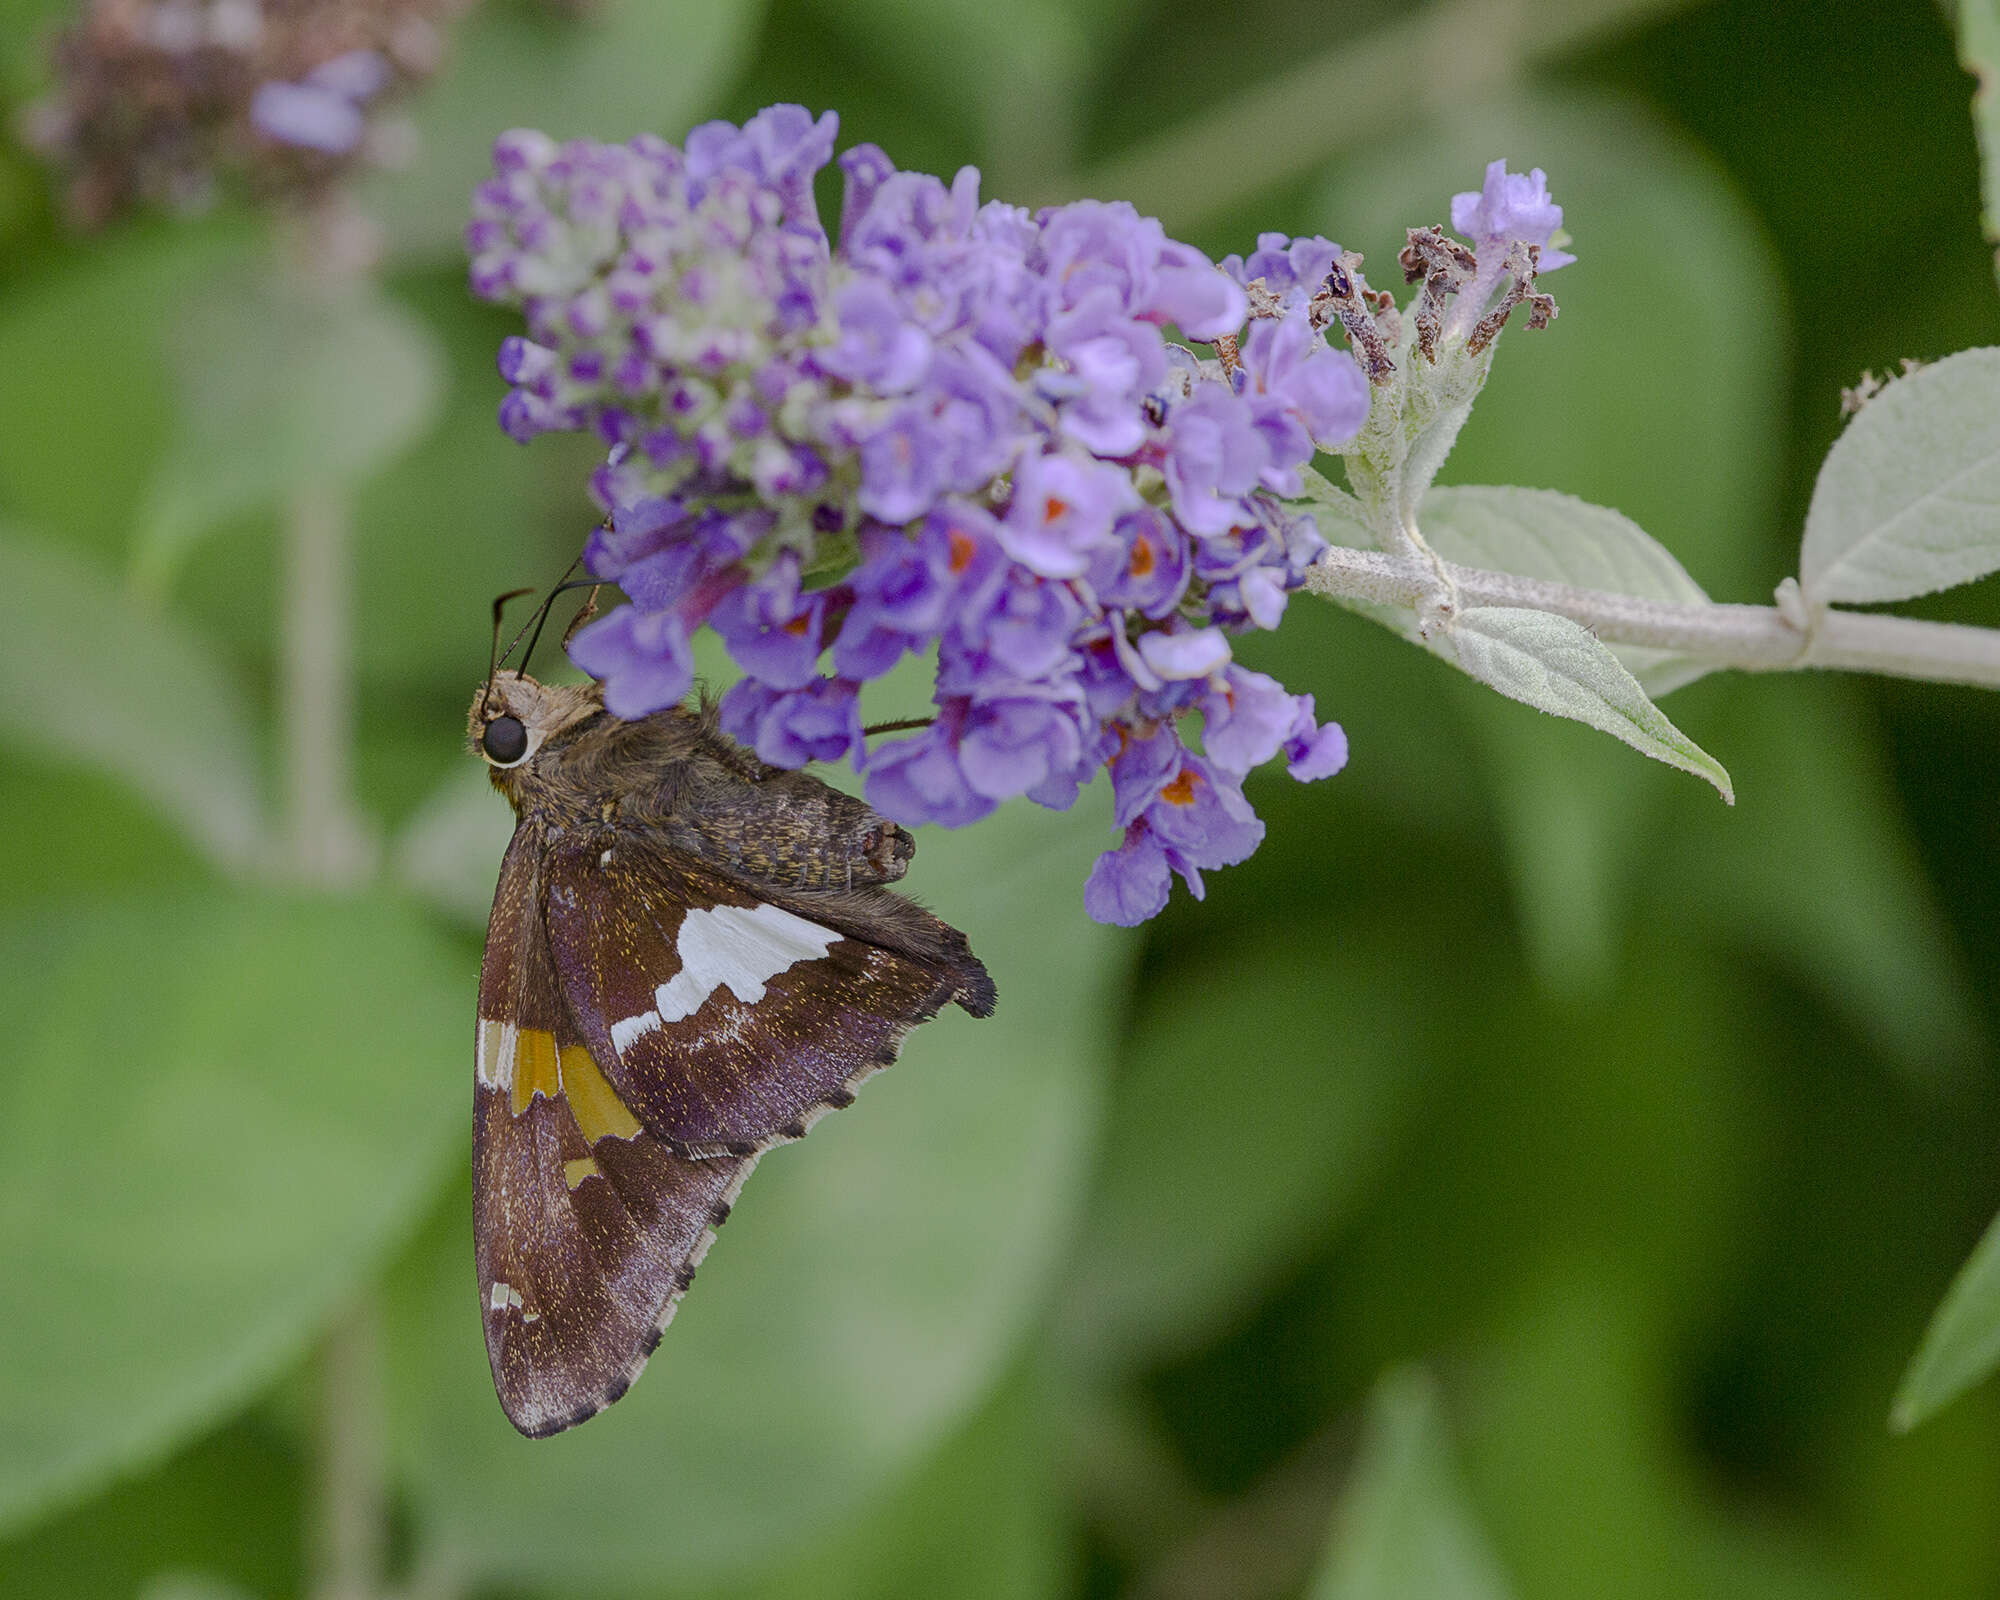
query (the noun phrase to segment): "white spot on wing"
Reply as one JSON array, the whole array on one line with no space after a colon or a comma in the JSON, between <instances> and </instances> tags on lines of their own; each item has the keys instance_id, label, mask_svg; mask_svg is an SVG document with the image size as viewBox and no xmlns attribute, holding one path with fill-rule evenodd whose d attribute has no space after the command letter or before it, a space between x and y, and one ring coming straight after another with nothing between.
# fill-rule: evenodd
<instances>
[{"instance_id":1,"label":"white spot on wing","mask_svg":"<svg viewBox=\"0 0 2000 1600\"><path fill-rule=\"evenodd\" d=\"M525 1302L519 1291L504 1281L497 1280L491 1285L489 1299L489 1309L496 1311L504 1311L509 1307L522 1308Z\"/></svg>"},{"instance_id":2,"label":"white spot on wing","mask_svg":"<svg viewBox=\"0 0 2000 1600\"><path fill-rule=\"evenodd\" d=\"M658 1012L650 1010L639 1015L626 1018L612 1024L609 1031L614 1050L621 1056L635 1039L661 1026L661 1018Z\"/></svg>"},{"instance_id":3,"label":"white spot on wing","mask_svg":"<svg viewBox=\"0 0 2000 1600\"><path fill-rule=\"evenodd\" d=\"M515 1073L515 1054L518 1037L518 1027L481 1016L478 1020L475 1069L478 1083L486 1088L512 1090Z\"/></svg>"},{"instance_id":4,"label":"white spot on wing","mask_svg":"<svg viewBox=\"0 0 2000 1600\"><path fill-rule=\"evenodd\" d=\"M690 910L681 923L676 943L682 970L655 991L658 1019L676 1022L694 1013L718 988L727 986L739 1001L752 1005L763 997L768 980L800 961L822 959L840 935L768 903L748 908L720 906Z\"/></svg>"}]
</instances>

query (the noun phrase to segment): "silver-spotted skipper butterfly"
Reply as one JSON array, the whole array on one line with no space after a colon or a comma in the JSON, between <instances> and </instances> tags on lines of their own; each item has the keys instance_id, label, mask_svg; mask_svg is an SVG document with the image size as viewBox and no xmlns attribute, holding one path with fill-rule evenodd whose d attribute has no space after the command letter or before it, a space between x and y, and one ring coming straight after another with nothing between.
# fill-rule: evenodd
<instances>
[{"instance_id":1,"label":"silver-spotted skipper butterfly","mask_svg":"<svg viewBox=\"0 0 2000 1600\"><path fill-rule=\"evenodd\" d=\"M475 1253L487 1348L501 1406L519 1431L536 1438L574 1426L620 1398L640 1372L749 1172L770 1146L799 1138L824 1111L850 1104L859 1082L893 1059L906 1032L953 1002L979 1018L992 1013L996 989L962 934L884 886L902 877L915 850L909 833L806 773L769 768L720 732L712 712L673 708L630 722L606 711L600 685L546 685L519 672L493 671L471 706L471 743L518 814L490 917L478 999L474 1159Z\"/></svg>"}]
</instances>

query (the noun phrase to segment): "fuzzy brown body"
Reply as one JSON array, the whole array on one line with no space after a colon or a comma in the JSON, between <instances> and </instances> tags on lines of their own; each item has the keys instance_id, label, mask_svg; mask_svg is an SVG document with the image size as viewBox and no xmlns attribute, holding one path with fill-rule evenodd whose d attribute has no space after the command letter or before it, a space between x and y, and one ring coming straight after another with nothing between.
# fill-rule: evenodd
<instances>
[{"instance_id":1,"label":"fuzzy brown body","mask_svg":"<svg viewBox=\"0 0 2000 1600\"><path fill-rule=\"evenodd\" d=\"M810 775L767 767L718 732L712 715L675 708L632 722L611 716L596 685L558 686L504 673L473 701L471 739L519 819L496 892L480 986L475 1105L475 1232L482 1307L496 1386L511 1421L531 1436L560 1431L616 1400L638 1373L752 1165L769 1146L802 1136L818 1115L851 1102L857 1083L893 1058L907 1030L952 1002L978 1017L991 1013L995 989L961 934L885 886L904 874L915 847L908 833Z\"/></svg>"}]
</instances>

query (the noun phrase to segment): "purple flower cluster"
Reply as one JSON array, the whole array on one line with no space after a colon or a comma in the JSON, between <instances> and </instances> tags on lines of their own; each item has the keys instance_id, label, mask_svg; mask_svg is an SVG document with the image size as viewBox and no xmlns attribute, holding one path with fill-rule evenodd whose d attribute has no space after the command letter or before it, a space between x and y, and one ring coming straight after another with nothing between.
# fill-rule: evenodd
<instances>
[{"instance_id":1,"label":"purple flower cluster","mask_svg":"<svg viewBox=\"0 0 2000 1600\"><path fill-rule=\"evenodd\" d=\"M77 223L94 228L138 203L158 204L183 213L208 207L231 178L245 177L254 196L311 199L359 168L393 159L401 142L389 109L400 93L429 78L441 62L446 26L471 0L86 0L77 0L52 48L53 84L48 94L23 109L19 131L63 170L68 212Z\"/></svg>"},{"instance_id":2,"label":"purple flower cluster","mask_svg":"<svg viewBox=\"0 0 2000 1600\"><path fill-rule=\"evenodd\" d=\"M979 198L973 169L951 182L897 169L873 146L848 151L838 242L818 222L811 180L832 156L836 119L776 105L744 124L698 127L681 150L651 137L616 146L506 134L467 231L475 293L522 309L528 333L502 346L503 427L521 441L550 430L595 429L610 449L593 487L608 516L584 553L591 574L620 585L631 602L578 633L572 659L603 680L609 709L630 718L681 700L692 686L691 630L712 625L745 675L720 706L725 729L773 765L851 759L876 809L903 823L969 824L1017 794L1059 809L1108 766L1123 842L1098 860L1084 898L1098 920L1134 924L1162 910L1175 872L1200 896L1202 872L1246 859L1264 831L1241 792L1249 769L1282 754L1295 778L1326 777L1345 763L1345 737L1302 697L1233 661L1230 634L1275 625L1323 543L1310 519L1286 509L1315 450L1351 439L1369 411L1368 382L1312 325L1305 303L1339 254L1330 241L1265 238L1250 262L1217 266L1126 205L1084 201L1035 213ZM921 733L866 749L858 694L907 654L936 648L935 718ZM1260 275L1281 306L1252 317L1246 284ZM1199 751L1183 736L1199 715Z\"/></svg>"}]
</instances>

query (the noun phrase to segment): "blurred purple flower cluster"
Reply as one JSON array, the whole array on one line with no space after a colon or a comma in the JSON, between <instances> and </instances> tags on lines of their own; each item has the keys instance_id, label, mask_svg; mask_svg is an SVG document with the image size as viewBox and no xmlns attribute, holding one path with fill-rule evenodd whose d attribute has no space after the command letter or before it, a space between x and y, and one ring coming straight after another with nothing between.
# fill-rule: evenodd
<instances>
[{"instance_id":1,"label":"blurred purple flower cluster","mask_svg":"<svg viewBox=\"0 0 2000 1600\"><path fill-rule=\"evenodd\" d=\"M747 122L698 127L681 150L651 137L616 146L506 134L467 231L475 293L522 309L528 333L502 346L503 427L520 441L550 430L596 429L610 449L593 487L609 515L586 549L586 567L632 600L576 635L571 656L604 682L609 709L631 718L679 701L692 687L691 629L712 625L746 675L722 699L723 727L773 765L851 759L875 808L903 823L969 824L1016 794L1059 809L1108 766L1122 842L1098 860L1084 898L1098 920L1134 924L1162 909L1175 871L1200 895L1202 871L1245 860L1264 832L1241 792L1249 769L1280 755L1302 780L1339 771L1346 740L1311 704L1233 660L1229 634L1274 626L1323 543L1310 519L1286 508L1316 447L1345 443L1366 420L1370 390L1357 365L1314 329L1305 304L1339 254L1331 242L1266 236L1250 260L1217 266L1126 205L1080 202L1035 213L979 198L973 169L952 182L896 169L871 145L847 151L839 240L829 242L813 204L812 177L832 156L836 118L775 105ZM921 733L866 749L857 695L907 654L936 647L935 718ZM1164 337L1167 325L1214 348L1207 357ZM1253 318L1246 285L1260 276L1270 294ZM1183 734L1199 713L1199 752Z\"/></svg>"},{"instance_id":2,"label":"blurred purple flower cluster","mask_svg":"<svg viewBox=\"0 0 2000 1600\"><path fill-rule=\"evenodd\" d=\"M392 108L401 93L434 75L444 57L449 27L475 0L123 0L77 0L72 19L53 42L54 86L23 111L22 133L64 170L67 208L77 224L95 228L141 202L195 211L213 202L231 176L246 178L253 193L312 201L356 169L395 161L411 136Z\"/></svg>"}]
</instances>

